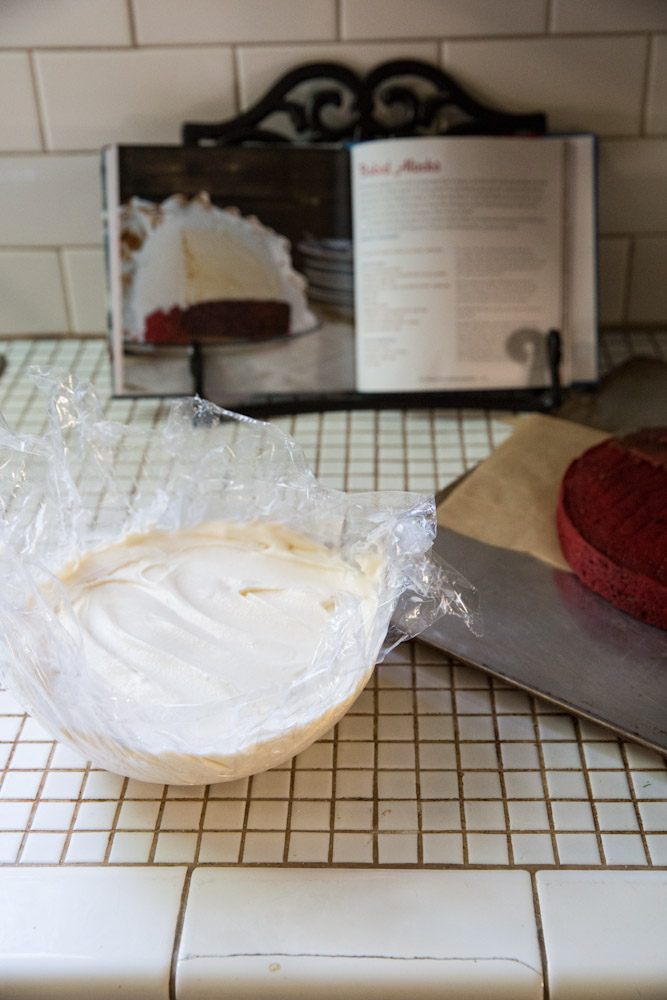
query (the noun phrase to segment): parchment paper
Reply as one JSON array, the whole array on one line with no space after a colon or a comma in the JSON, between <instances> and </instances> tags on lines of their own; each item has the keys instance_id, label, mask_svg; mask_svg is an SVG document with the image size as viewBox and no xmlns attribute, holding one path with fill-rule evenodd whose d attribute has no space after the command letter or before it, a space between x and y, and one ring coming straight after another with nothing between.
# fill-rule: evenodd
<instances>
[{"instance_id":1,"label":"parchment paper","mask_svg":"<svg viewBox=\"0 0 667 1000\"><path fill-rule=\"evenodd\" d=\"M561 551L556 529L556 509L561 481L569 464L584 451L605 439L610 434L557 418L537 414L518 418L513 434L485 460L442 501L437 511L439 525L484 542L526 553L558 568L569 570Z\"/></svg>"}]
</instances>

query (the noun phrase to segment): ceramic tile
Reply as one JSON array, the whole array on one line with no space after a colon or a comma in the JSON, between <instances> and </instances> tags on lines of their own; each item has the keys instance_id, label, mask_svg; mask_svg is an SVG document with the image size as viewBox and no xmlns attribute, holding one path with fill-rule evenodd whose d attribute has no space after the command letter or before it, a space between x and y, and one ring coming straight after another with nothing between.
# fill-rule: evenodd
<instances>
[{"instance_id":1,"label":"ceramic tile","mask_svg":"<svg viewBox=\"0 0 667 1000\"><path fill-rule=\"evenodd\" d=\"M0 157L0 216L3 220L2 240L5 246L22 247L93 244L100 244L102 239L101 210L101 191L97 153L89 154L45 156L33 155Z\"/></svg>"},{"instance_id":2,"label":"ceramic tile","mask_svg":"<svg viewBox=\"0 0 667 1000\"><path fill-rule=\"evenodd\" d=\"M667 866L667 834L647 834L646 840L650 853L651 860L654 865L658 865Z\"/></svg>"},{"instance_id":3,"label":"ceramic tile","mask_svg":"<svg viewBox=\"0 0 667 1000\"><path fill-rule=\"evenodd\" d=\"M32 803L28 801L24 802L0 801L0 830L5 831L24 831L32 809Z\"/></svg>"},{"instance_id":4,"label":"ceramic tile","mask_svg":"<svg viewBox=\"0 0 667 1000\"><path fill-rule=\"evenodd\" d=\"M414 799L416 796L416 787L415 776L413 772L390 771L378 772L377 780L379 796L383 798L403 798Z\"/></svg>"},{"instance_id":5,"label":"ceramic tile","mask_svg":"<svg viewBox=\"0 0 667 1000\"><path fill-rule=\"evenodd\" d=\"M468 860L471 865L508 865L508 842L506 836L498 834L480 834L470 833L466 836L468 851Z\"/></svg>"},{"instance_id":6,"label":"ceramic tile","mask_svg":"<svg viewBox=\"0 0 667 1000\"><path fill-rule=\"evenodd\" d=\"M529 744L523 744L501 743L501 750L502 764L505 769L515 769L519 770L530 769L535 769L539 767L539 758L536 746Z\"/></svg>"},{"instance_id":7,"label":"ceramic tile","mask_svg":"<svg viewBox=\"0 0 667 1000\"><path fill-rule=\"evenodd\" d=\"M373 860L373 837L370 833L336 832L333 838L333 861L337 863L353 863L370 864Z\"/></svg>"},{"instance_id":8,"label":"ceramic tile","mask_svg":"<svg viewBox=\"0 0 667 1000\"><path fill-rule=\"evenodd\" d=\"M54 998L94 997L99 1000L118 996L119 992L133 993L140 982L142 997L148 1000L166 1000L169 994L169 967L185 872L183 868L144 869L128 868L75 868L5 869L0 872L1 897L12 902L0 912L0 978L9 994L30 998L43 998L44 983L49 983L49 995Z\"/></svg>"},{"instance_id":9,"label":"ceramic tile","mask_svg":"<svg viewBox=\"0 0 667 1000\"><path fill-rule=\"evenodd\" d=\"M131 44L131 40L127 6L118 0L96 0L94 7L85 0L59 0L57 7L46 3L37 18L34 10L23 4L6 4L3 10L3 46L12 47L64 46L68 48L75 46L110 46Z\"/></svg>"},{"instance_id":10,"label":"ceramic tile","mask_svg":"<svg viewBox=\"0 0 667 1000\"><path fill-rule=\"evenodd\" d=\"M636 770L647 769L665 770L667 767L667 759L654 751L640 745L631 743L625 743L624 748L627 758L629 767Z\"/></svg>"},{"instance_id":11,"label":"ceramic tile","mask_svg":"<svg viewBox=\"0 0 667 1000\"><path fill-rule=\"evenodd\" d=\"M247 804L242 800L209 800L206 806L203 821L203 829L215 829L219 830L234 829L242 829Z\"/></svg>"},{"instance_id":12,"label":"ceramic tile","mask_svg":"<svg viewBox=\"0 0 667 1000\"><path fill-rule=\"evenodd\" d=\"M341 798L364 798L368 799L373 797L373 772L348 770L340 770L337 772L336 791L337 796Z\"/></svg>"},{"instance_id":13,"label":"ceramic tile","mask_svg":"<svg viewBox=\"0 0 667 1000\"><path fill-rule=\"evenodd\" d=\"M502 798L502 791L498 772L494 771L474 771L463 773L463 788L465 799L483 799Z\"/></svg>"},{"instance_id":14,"label":"ceramic tile","mask_svg":"<svg viewBox=\"0 0 667 1000\"><path fill-rule=\"evenodd\" d=\"M374 764L375 754L375 744L371 742L350 741L339 743L337 753L337 766L340 768L372 768Z\"/></svg>"},{"instance_id":15,"label":"ceramic tile","mask_svg":"<svg viewBox=\"0 0 667 1000\"><path fill-rule=\"evenodd\" d=\"M550 825L545 802L529 801L510 801L507 803L510 825L513 830L548 830Z\"/></svg>"},{"instance_id":16,"label":"ceramic tile","mask_svg":"<svg viewBox=\"0 0 667 1000\"><path fill-rule=\"evenodd\" d=\"M15 864L23 836L22 832L18 831L8 832L0 831L0 863L5 864Z\"/></svg>"},{"instance_id":17,"label":"ceramic tile","mask_svg":"<svg viewBox=\"0 0 667 1000\"><path fill-rule=\"evenodd\" d=\"M218 833L206 832L202 835L199 852L199 863L237 863L239 859L241 840L241 833Z\"/></svg>"},{"instance_id":18,"label":"ceramic tile","mask_svg":"<svg viewBox=\"0 0 667 1000\"><path fill-rule=\"evenodd\" d=\"M607 865L627 865L642 866L648 864L641 836L634 834L626 834L608 833L602 832L601 837Z\"/></svg>"},{"instance_id":19,"label":"ceramic tile","mask_svg":"<svg viewBox=\"0 0 667 1000\"><path fill-rule=\"evenodd\" d=\"M635 796L640 799L667 798L667 769L652 771L651 770L631 772L631 777ZM627 797L625 795L617 797Z\"/></svg>"},{"instance_id":20,"label":"ceramic tile","mask_svg":"<svg viewBox=\"0 0 667 1000\"><path fill-rule=\"evenodd\" d=\"M667 801L653 802L640 801L639 805L639 809L643 826L646 831L667 831Z\"/></svg>"},{"instance_id":21,"label":"ceramic tile","mask_svg":"<svg viewBox=\"0 0 667 1000\"><path fill-rule=\"evenodd\" d=\"M544 794L544 788L541 774L536 772L507 772L504 776L504 784L507 797L513 799L541 799Z\"/></svg>"},{"instance_id":22,"label":"ceramic tile","mask_svg":"<svg viewBox=\"0 0 667 1000\"><path fill-rule=\"evenodd\" d=\"M460 744L460 754L461 766L464 768L486 769L490 770L498 767L498 755L496 744L489 742L485 743Z\"/></svg>"},{"instance_id":23,"label":"ceramic tile","mask_svg":"<svg viewBox=\"0 0 667 1000\"><path fill-rule=\"evenodd\" d=\"M420 775L420 786L421 796L423 800L436 799L457 799L459 795L458 775L454 772L448 771L422 771Z\"/></svg>"},{"instance_id":24,"label":"ceramic tile","mask_svg":"<svg viewBox=\"0 0 667 1000\"><path fill-rule=\"evenodd\" d=\"M78 808L74 825L75 829L82 830L108 830L112 825L118 809L118 803L114 800L94 802L90 801L81 803Z\"/></svg>"},{"instance_id":25,"label":"ceramic tile","mask_svg":"<svg viewBox=\"0 0 667 1000\"><path fill-rule=\"evenodd\" d=\"M105 831L98 832L75 832L71 834L65 856L65 862L86 863L104 863L109 840L109 833Z\"/></svg>"},{"instance_id":26,"label":"ceramic tile","mask_svg":"<svg viewBox=\"0 0 667 1000\"><path fill-rule=\"evenodd\" d=\"M417 803L412 801L402 801L380 800L378 804L378 826L379 830L398 831L416 831L418 827L418 820Z\"/></svg>"},{"instance_id":27,"label":"ceramic tile","mask_svg":"<svg viewBox=\"0 0 667 1000\"><path fill-rule=\"evenodd\" d=\"M284 828L289 804L285 801L261 800L256 802L251 802L247 821L248 829L255 830L274 830Z\"/></svg>"},{"instance_id":28,"label":"ceramic tile","mask_svg":"<svg viewBox=\"0 0 667 1000\"><path fill-rule=\"evenodd\" d=\"M554 0L552 15L552 28L557 32L633 32L667 29L667 11L661 0L636 0L632 3L614 2L607 0L588 0L584 5L576 0Z\"/></svg>"},{"instance_id":29,"label":"ceramic tile","mask_svg":"<svg viewBox=\"0 0 667 1000\"><path fill-rule=\"evenodd\" d=\"M322 801L323 802L293 802L290 823L292 830L309 830L313 831L328 830L330 825L330 803ZM360 803L363 807L368 807L370 803Z\"/></svg>"},{"instance_id":30,"label":"ceramic tile","mask_svg":"<svg viewBox=\"0 0 667 1000\"><path fill-rule=\"evenodd\" d=\"M55 865L60 861L66 841L66 832L43 832L29 832L25 839L20 858L21 863L29 864L40 863Z\"/></svg>"},{"instance_id":31,"label":"ceramic tile","mask_svg":"<svg viewBox=\"0 0 667 1000\"><path fill-rule=\"evenodd\" d=\"M478 98L487 103L517 112L547 111L551 131L592 131L599 135L634 135L640 130L644 69L648 42L641 36L603 37L545 37L537 39L499 39L479 41L451 41L443 45L443 67Z\"/></svg>"},{"instance_id":32,"label":"ceramic tile","mask_svg":"<svg viewBox=\"0 0 667 1000\"><path fill-rule=\"evenodd\" d=\"M559 860L561 865L570 865L593 866L601 864L600 854L596 835L592 833L558 833L556 838Z\"/></svg>"},{"instance_id":33,"label":"ceramic tile","mask_svg":"<svg viewBox=\"0 0 667 1000\"><path fill-rule=\"evenodd\" d=\"M633 323L663 323L667 312L667 290L664 276L667 271L667 237L640 236L635 238L632 260L628 309L628 320Z\"/></svg>"},{"instance_id":34,"label":"ceramic tile","mask_svg":"<svg viewBox=\"0 0 667 1000\"><path fill-rule=\"evenodd\" d=\"M19 770L23 769L27 770L45 767L51 754L52 745L45 743L19 742L16 746L12 755L11 766L13 770Z\"/></svg>"},{"instance_id":35,"label":"ceramic tile","mask_svg":"<svg viewBox=\"0 0 667 1000\"><path fill-rule=\"evenodd\" d=\"M576 799L588 799L588 790L584 776L581 771L549 770L546 775L549 794L551 798Z\"/></svg>"},{"instance_id":36,"label":"ceramic tile","mask_svg":"<svg viewBox=\"0 0 667 1000\"><path fill-rule=\"evenodd\" d=\"M186 120L213 121L234 115L232 52L227 47L173 48L166 49L139 49L69 52L41 51L34 57L48 148L54 150L96 149L109 142L140 143L179 143L181 123Z\"/></svg>"},{"instance_id":37,"label":"ceramic tile","mask_svg":"<svg viewBox=\"0 0 667 1000\"><path fill-rule=\"evenodd\" d=\"M454 740L454 733L453 718L449 716L432 717L426 716L422 716L418 718L418 732L420 740Z\"/></svg>"},{"instance_id":38,"label":"ceramic tile","mask_svg":"<svg viewBox=\"0 0 667 1000\"><path fill-rule=\"evenodd\" d=\"M33 799L36 795L40 786L43 776L42 772L20 771L13 772L9 770L5 775L0 788L0 799Z\"/></svg>"},{"instance_id":39,"label":"ceramic tile","mask_svg":"<svg viewBox=\"0 0 667 1000\"><path fill-rule=\"evenodd\" d=\"M107 332L106 307L106 290L104 256L101 250L94 249L63 250L63 268L72 321L72 329L74 333L103 333Z\"/></svg>"},{"instance_id":40,"label":"ceramic tile","mask_svg":"<svg viewBox=\"0 0 667 1000\"><path fill-rule=\"evenodd\" d=\"M462 740L488 741L494 738L494 733L493 718L485 716L461 716L458 721L459 738Z\"/></svg>"},{"instance_id":41,"label":"ceramic tile","mask_svg":"<svg viewBox=\"0 0 667 1000\"><path fill-rule=\"evenodd\" d=\"M189 863L195 860L198 840L198 835L193 832L177 831L179 832L168 831L170 832L160 832L157 837L154 857L155 863Z\"/></svg>"},{"instance_id":42,"label":"ceramic tile","mask_svg":"<svg viewBox=\"0 0 667 1000\"><path fill-rule=\"evenodd\" d=\"M22 52L8 53L0 53L0 151L28 151L41 149L41 137L28 54Z\"/></svg>"},{"instance_id":43,"label":"ceramic tile","mask_svg":"<svg viewBox=\"0 0 667 1000\"><path fill-rule=\"evenodd\" d=\"M593 796L597 799L628 799L631 795L627 778L624 772L604 771L591 771L589 774L589 779Z\"/></svg>"},{"instance_id":44,"label":"ceramic tile","mask_svg":"<svg viewBox=\"0 0 667 1000\"><path fill-rule=\"evenodd\" d=\"M331 795L333 775L331 771L308 771L304 770L295 772L293 789L295 797L300 798L328 799Z\"/></svg>"},{"instance_id":45,"label":"ceramic tile","mask_svg":"<svg viewBox=\"0 0 667 1000\"><path fill-rule=\"evenodd\" d=\"M255 775L252 779L252 794L253 798L276 798L289 796L290 782L290 777L289 772L272 771L268 771L261 774Z\"/></svg>"},{"instance_id":46,"label":"ceramic tile","mask_svg":"<svg viewBox=\"0 0 667 1000\"><path fill-rule=\"evenodd\" d=\"M126 799L162 799L164 791L164 786L159 784L146 782L135 779L129 779L126 786L124 794Z\"/></svg>"},{"instance_id":47,"label":"ceramic tile","mask_svg":"<svg viewBox=\"0 0 667 1000\"><path fill-rule=\"evenodd\" d=\"M536 3L531 0L517 0L503 5L501 10L493 0L484 0L473 5L460 0L444 6L427 0L417 0L407 8L398 0L385 0L382 11L382 24L378 24L377 7L372 0L343 0L342 13L342 36L347 39L410 38L442 36L527 34L544 31L546 19L545 5L543 1Z\"/></svg>"},{"instance_id":48,"label":"ceramic tile","mask_svg":"<svg viewBox=\"0 0 667 1000\"><path fill-rule=\"evenodd\" d=\"M49 333L63 333L69 330L58 257L54 251L20 251L16 252L0 252L0 286L4 289L0 302L0 334L9 333L35 334L40 332ZM34 290L38 286L41 295L35 297Z\"/></svg>"},{"instance_id":49,"label":"ceramic tile","mask_svg":"<svg viewBox=\"0 0 667 1000\"><path fill-rule=\"evenodd\" d=\"M133 801L125 801L121 807L116 827L121 830L153 830L159 813L159 802Z\"/></svg>"},{"instance_id":50,"label":"ceramic tile","mask_svg":"<svg viewBox=\"0 0 667 1000\"><path fill-rule=\"evenodd\" d=\"M554 828L559 831L569 830L574 831L592 831L596 828L592 810L589 802L570 802L554 801L551 806L554 824ZM600 807L598 805L598 816Z\"/></svg>"},{"instance_id":51,"label":"ceramic tile","mask_svg":"<svg viewBox=\"0 0 667 1000\"><path fill-rule=\"evenodd\" d=\"M380 741L377 745L377 760L378 768L382 769L403 768L415 769L415 747L411 744L384 742Z\"/></svg>"},{"instance_id":52,"label":"ceramic tile","mask_svg":"<svg viewBox=\"0 0 667 1000\"><path fill-rule=\"evenodd\" d=\"M528 864L533 865L554 864L553 848L551 837L547 834L530 834L512 833L511 838L513 856L515 864Z\"/></svg>"},{"instance_id":53,"label":"ceramic tile","mask_svg":"<svg viewBox=\"0 0 667 1000\"><path fill-rule=\"evenodd\" d=\"M503 830L507 827L502 803L496 802L473 802L465 802L464 810L467 830L492 831Z\"/></svg>"},{"instance_id":54,"label":"ceramic tile","mask_svg":"<svg viewBox=\"0 0 667 1000\"><path fill-rule=\"evenodd\" d=\"M227 0L223 6L213 0L191 0L186 10L177 0L135 0L134 5L138 38L141 45L212 43L276 42L313 41L336 38L335 0L314 0L305 5L298 0L279 0L267 7L263 0Z\"/></svg>"},{"instance_id":55,"label":"ceramic tile","mask_svg":"<svg viewBox=\"0 0 667 1000\"><path fill-rule=\"evenodd\" d=\"M631 995L648 998L660 996L667 980L667 952L664 947L664 928L667 915L667 876L665 872L581 871L550 871L537 873L537 885L546 952L550 997L554 1000L567 1000L582 993L582 983L595 984L595 993L606 1000L623 1000ZM623 920L619 919L618 902L623 899Z\"/></svg>"},{"instance_id":56,"label":"ceramic tile","mask_svg":"<svg viewBox=\"0 0 667 1000\"><path fill-rule=\"evenodd\" d=\"M515 740L527 740L534 741L535 737L535 732L532 717L521 715L508 715L498 716L498 728L500 739L504 741Z\"/></svg>"},{"instance_id":57,"label":"ceramic tile","mask_svg":"<svg viewBox=\"0 0 667 1000\"><path fill-rule=\"evenodd\" d=\"M373 802L342 801L336 803L334 818L334 822L336 830L370 830L373 825Z\"/></svg>"},{"instance_id":58,"label":"ceramic tile","mask_svg":"<svg viewBox=\"0 0 667 1000\"><path fill-rule=\"evenodd\" d=\"M307 832L293 832L290 837L288 855L288 861L295 863L319 863L328 861L329 847L329 835L325 833Z\"/></svg>"},{"instance_id":59,"label":"ceramic tile","mask_svg":"<svg viewBox=\"0 0 667 1000\"><path fill-rule=\"evenodd\" d=\"M456 769L456 751L454 743L434 743L420 742L418 749L419 755L419 764L422 769ZM461 750L462 757L467 745L462 745ZM476 745L470 745L469 749L473 749ZM474 766L470 764L467 766Z\"/></svg>"},{"instance_id":60,"label":"ceramic tile","mask_svg":"<svg viewBox=\"0 0 667 1000\"><path fill-rule=\"evenodd\" d=\"M40 802L36 808L30 823L31 830L68 830L74 811L74 802Z\"/></svg>"},{"instance_id":61,"label":"ceramic tile","mask_svg":"<svg viewBox=\"0 0 667 1000\"><path fill-rule=\"evenodd\" d=\"M242 859L244 863L274 863L283 861L285 835L281 832L253 832L247 833L244 843Z\"/></svg>"},{"instance_id":62,"label":"ceramic tile","mask_svg":"<svg viewBox=\"0 0 667 1000\"><path fill-rule=\"evenodd\" d=\"M111 798L115 799L119 797L121 793L125 779L120 776L104 771L90 771L86 777L86 781L81 794L83 799L107 799Z\"/></svg>"},{"instance_id":63,"label":"ceramic tile","mask_svg":"<svg viewBox=\"0 0 667 1000\"><path fill-rule=\"evenodd\" d=\"M213 996L221 978L234 977L256 998L275 994L277 975L281 990L294 996L297 982L299 994L327 998L341 995L343 977L345 995L351 998L367 996L368 976L392 983L392 991L420 998L437 987L441 997L457 996L463 983L487 984L489 974L519 1000L541 996L540 965L528 878L501 879L523 873L483 872L452 879L456 872L346 871L223 870L195 872L191 885L176 976L178 1000ZM421 961L397 963L388 956L417 954ZM353 885L356 903L353 910L348 905ZM501 956L492 962L483 962L487 955ZM318 903L326 896L327 908ZM458 960L445 966L447 958Z\"/></svg>"},{"instance_id":64,"label":"ceramic tile","mask_svg":"<svg viewBox=\"0 0 667 1000\"><path fill-rule=\"evenodd\" d=\"M459 830L461 826L461 819L460 806L458 802L442 801L423 802L421 812L421 823L423 831L452 831Z\"/></svg>"},{"instance_id":65,"label":"ceramic tile","mask_svg":"<svg viewBox=\"0 0 667 1000\"><path fill-rule=\"evenodd\" d=\"M606 140L600 143L599 156L599 225L601 234L653 233L667 227L667 195L661 181L667 166L667 139Z\"/></svg>"},{"instance_id":66,"label":"ceramic tile","mask_svg":"<svg viewBox=\"0 0 667 1000\"><path fill-rule=\"evenodd\" d=\"M639 829L634 805L630 802L597 802L596 811L600 830L633 831Z\"/></svg>"},{"instance_id":67,"label":"ceramic tile","mask_svg":"<svg viewBox=\"0 0 667 1000\"><path fill-rule=\"evenodd\" d=\"M617 742L611 743L584 743L583 746L584 757L586 765L589 769L622 769L624 765L620 747Z\"/></svg>"}]
</instances>

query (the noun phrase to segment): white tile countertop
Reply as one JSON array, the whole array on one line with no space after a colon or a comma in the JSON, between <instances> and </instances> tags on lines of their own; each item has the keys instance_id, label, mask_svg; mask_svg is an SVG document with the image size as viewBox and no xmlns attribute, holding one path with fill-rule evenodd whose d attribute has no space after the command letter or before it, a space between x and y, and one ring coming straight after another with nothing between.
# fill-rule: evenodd
<instances>
[{"instance_id":1,"label":"white tile countertop","mask_svg":"<svg viewBox=\"0 0 667 1000\"><path fill-rule=\"evenodd\" d=\"M561 1000L667 997L667 763L656 754L414 641L398 647L377 669L363 694L339 724L308 750L275 770L241 781L204 787L153 785L99 771L47 733L0 689L0 998L112 998L199 1000L210 997L371 998L496 998ZM482 411L413 410L301 414L275 420L301 443L318 476L329 485L353 491L386 488L436 492L482 459L512 431L502 414ZM25 376L26 366L55 364L95 383L109 418L153 427L167 415L167 402L109 399L108 357L103 341L9 341L0 347L9 364L0 381L0 410L19 432L43 432L44 400ZM647 334L631 342L610 335L605 342L607 368L634 352L667 358L666 338Z\"/></svg>"}]
</instances>

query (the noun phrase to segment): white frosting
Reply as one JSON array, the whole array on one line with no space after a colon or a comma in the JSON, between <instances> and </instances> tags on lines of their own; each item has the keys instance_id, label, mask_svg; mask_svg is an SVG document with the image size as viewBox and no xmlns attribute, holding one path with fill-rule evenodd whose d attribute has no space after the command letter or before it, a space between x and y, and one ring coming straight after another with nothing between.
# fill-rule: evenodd
<instances>
[{"instance_id":1,"label":"white frosting","mask_svg":"<svg viewBox=\"0 0 667 1000\"><path fill-rule=\"evenodd\" d=\"M189 201L181 196L173 196L160 204L134 198L121 208L121 227L123 235L124 309L123 322L127 337L143 342L145 318L157 309L168 311L172 306L184 307L217 298L274 299L287 302L290 307L290 332L299 333L313 328L317 322L307 303L305 277L293 269L289 241L251 216L244 217L236 209L219 209L203 193Z\"/></svg>"},{"instance_id":2,"label":"white frosting","mask_svg":"<svg viewBox=\"0 0 667 1000\"><path fill-rule=\"evenodd\" d=\"M170 734L189 754L215 756L222 745L226 751L216 759L185 766L183 781L221 780L221 760L236 775L267 767L279 760L262 756L262 742L278 742L282 759L291 755L333 723L337 707L355 697L372 669L376 648L367 663L366 639L376 613L379 576L377 565L357 569L344 562L340 555L284 527L259 523L211 522L191 527L132 536L86 555L59 576L81 632L86 668L101 676L113 696L149 714L152 706L188 707L217 705L220 711L204 714L196 732L187 732L193 715L184 712L185 732ZM349 599L360 609L363 622L361 640L353 650L346 648L337 667L343 667L350 680L332 686L328 696L300 716L289 698L281 708L281 700L314 667L325 631ZM261 728L267 700L279 705L265 731ZM231 730L241 725L244 730L237 748ZM159 754L158 745L148 737L142 746ZM247 741L258 725L262 735ZM234 761L224 759L230 750Z\"/></svg>"}]
</instances>

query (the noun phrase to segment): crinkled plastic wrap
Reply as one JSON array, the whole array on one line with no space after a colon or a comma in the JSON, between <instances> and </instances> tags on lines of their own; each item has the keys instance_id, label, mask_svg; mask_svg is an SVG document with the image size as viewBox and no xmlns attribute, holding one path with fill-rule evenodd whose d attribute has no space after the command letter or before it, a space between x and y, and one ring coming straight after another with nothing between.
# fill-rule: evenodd
<instances>
[{"instance_id":1,"label":"crinkled plastic wrap","mask_svg":"<svg viewBox=\"0 0 667 1000\"><path fill-rule=\"evenodd\" d=\"M0 430L0 478L2 509L0 621L0 679L53 736L79 751L96 766L142 780L191 784L230 780L267 769L293 756L331 728L362 691L378 659L400 640L417 635L443 614L455 614L473 625L476 597L474 588L429 553L436 532L433 497L399 492L348 494L321 485L308 466L301 448L277 427L223 410L197 397L175 401L163 423L156 429L108 422L92 388L58 372L31 369L29 374L48 398L48 431L41 437L15 434L4 422ZM65 566L130 536L153 530L168 531L215 521L280 524L339 554L348 566L359 569L372 557L379 569L373 581L375 611L369 622L353 594L336 594L335 610L306 669L288 684L278 676L256 689L244 690L242 675L236 690L218 699L149 699L125 696L119 685L87 664L77 620L60 579Z\"/></svg>"}]
</instances>

